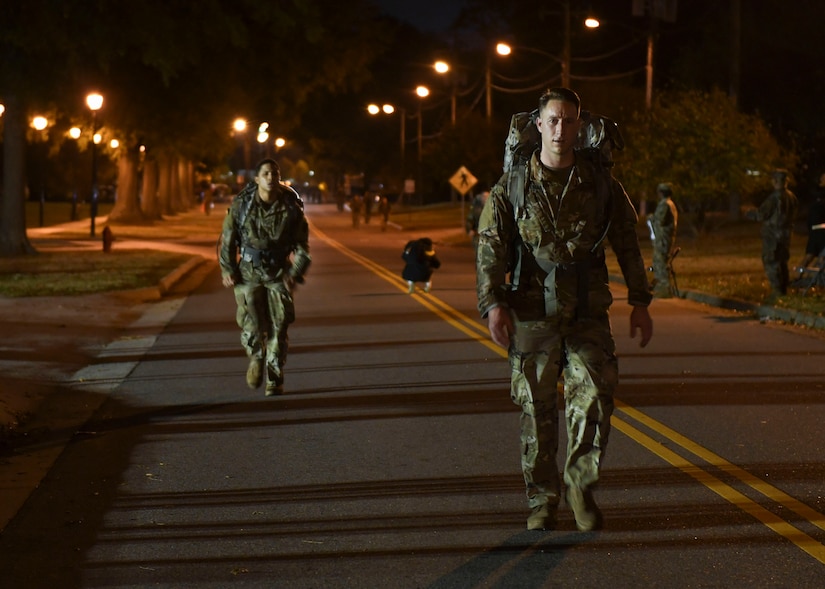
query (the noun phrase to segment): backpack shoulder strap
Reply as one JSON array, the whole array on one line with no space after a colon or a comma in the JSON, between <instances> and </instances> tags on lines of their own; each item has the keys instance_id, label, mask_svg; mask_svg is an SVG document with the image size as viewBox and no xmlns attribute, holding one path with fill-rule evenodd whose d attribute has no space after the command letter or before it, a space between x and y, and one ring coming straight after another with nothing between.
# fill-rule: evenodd
<instances>
[{"instance_id":1,"label":"backpack shoulder strap","mask_svg":"<svg viewBox=\"0 0 825 589\"><path fill-rule=\"evenodd\" d=\"M528 182L528 162L521 162L513 165L508 174L507 183L507 198L511 203L516 214L524 207Z\"/></svg>"}]
</instances>

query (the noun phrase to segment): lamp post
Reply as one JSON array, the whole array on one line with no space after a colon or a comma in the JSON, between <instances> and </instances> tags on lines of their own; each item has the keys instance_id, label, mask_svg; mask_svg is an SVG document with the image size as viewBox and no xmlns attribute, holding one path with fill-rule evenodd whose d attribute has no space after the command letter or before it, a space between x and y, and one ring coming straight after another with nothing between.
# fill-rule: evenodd
<instances>
[{"instance_id":1,"label":"lamp post","mask_svg":"<svg viewBox=\"0 0 825 589\"><path fill-rule=\"evenodd\" d=\"M647 32L646 64L645 67L646 78L645 103L646 109L650 109L652 105L653 75L654 71L654 53L655 39L657 32L657 20L652 15L649 20L649 26ZM592 16L589 16L584 23L587 28L592 29L596 29L600 27L602 23L599 19ZM628 28L632 28L620 23L609 23Z\"/></svg>"},{"instance_id":2,"label":"lamp post","mask_svg":"<svg viewBox=\"0 0 825 589\"><path fill-rule=\"evenodd\" d=\"M420 85L416 87L415 93L419 98L417 109L417 155L416 178L416 192L422 196L422 200L421 204L423 204L423 195L421 192L422 176L421 164L422 160L422 144L423 134L422 129L423 125L422 108L423 99L429 96L430 91L426 86Z\"/></svg>"},{"instance_id":3,"label":"lamp post","mask_svg":"<svg viewBox=\"0 0 825 589\"><path fill-rule=\"evenodd\" d=\"M103 97L97 93L92 93L86 96L87 105L92 112L92 140L91 152L92 158L91 197L90 220L90 237L95 238L95 220L97 213L99 194L97 176L97 154L96 145L100 140L97 131L97 111L103 106Z\"/></svg>"},{"instance_id":4,"label":"lamp post","mask_svg":"<svg viewBox=\"0 0 825 589\"><path fill-rule=\"evenodd\" d=\"M233 123L233 129L238 134L243 133L243 143L244 165L244 173L243 182L246 182L250 167L250 153L251 149L248 134L246 133L247 127L247 121L242 118L237 118Z\"/></svg>"},{"instance_id":5,"label":"lamp post","mask_svg":"<svg viewBox=\"0 0 825 589\"><path fill-rule=\"evenodd\" d=\"M40 181L39 210L39 226L43 228L44 224L45 192L46 154L44 141L43 152L41 160ZM48 127L48 120L42 116L35 116L32 121L31 126L40 133Z\"/></svg>"},{"instance_id":6,"label":"lamp post","mask_svg":"<svg viewBox=\"0 0 825 589\"><path fill-rule=\"evenodd\" d=\"M562 71L561 73L562 85L566 87L569 86L570 70L569 44L568 47L568 52L566 56L559 57L540 49L525 46L517 45L512 46L507 43L499 42L496 46L496 53L502 56L508 56L514 51L522 51L534 53L560 63Z\"/></svg>"},{"instance_id":7,"label":"lamp post","mask_svg":"<svg viewBox=\"0 0 825 589\"><path fill-rule=\"evenodd\" d=\"M72 166L73 171L72 175L73 179L73 186L70 219L72 221L77 221L77 200L78 194L76 173L74 170L75 166ZM79 127L72 127L69 131L69 135L72 139L76 140L80 138L82 131ZM78 154L74 152L74 160L77 161Z\"/></svg>"},{"instance_id":8,"label":"lamp post","mask_svg":"<svg viewBox=\"0 0 825 589\"><path fill-rule=\"evenodd\" d=\"M406 140L406 109L399 107L400 131L400 175L401 183L403 184L405 172L405 164L406 152L405 148ZM369 104L367 108L368 113L374 116L382 113L387 115L391 115L395 113L396 107L389 103L385 103L380 107L375 104Z\"/></svg>"},{"instance_id":9,"label":"lamp post","mask_svg":"<svg viewBox=\"0 0 825 589\"><path fill-rule=\"evenodd\" d=\"M451 91L450 95L451 103L451 126L455 127L456 121L456 83L454 76L450 75L450 81ZM436 72L442 75L450 73L451 68L447 62L439 60L433 65Z\"/></svg>"}]
</instances>

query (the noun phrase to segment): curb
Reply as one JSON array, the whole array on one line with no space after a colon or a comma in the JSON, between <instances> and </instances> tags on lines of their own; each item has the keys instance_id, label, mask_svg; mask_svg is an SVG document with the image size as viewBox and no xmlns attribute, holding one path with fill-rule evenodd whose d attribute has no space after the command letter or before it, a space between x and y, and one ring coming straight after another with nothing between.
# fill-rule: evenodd
<instances>
[{"instance_id":1,"label":"curb","mask_svg":"<svg viewBox=\"0 0 825 589\"><path fill-rule=\"evenodd\" d=\"M678 298L695 301L715 307L746 313L750 313L763 321L773 320L820 330L825 330L825 317L790 309L786 309L744 301L739 299L721 297L703 292L679 289L679 296L673 298ZM624 280L620 276L610 275L609 280L615 282L624 284Z\"/></svg>"},{"instance_id":2,"label":"curb","mask_svg":"<svg viewBox=\"0 0 825 589\"><path fill-rule=\"evenodd\" d=\"M142 298L149 300L158 300L162 299L174 289L176 285L191 273L202 265L208 262L206 258L196 255L191 258L173 270L161 279L156 286L150 286L127 291L136 293Z\"/></svg>"},{"instance_id":3,"label":"curb","mask_svg":"<svg viewBox=\"0 0 825 589\"><path fill-rule=\"evenodd\" d=\"M157 287L159 294L162 297L169 293L175 285L191 272L202 264L207 260L201 256L194 256L188 260L161 279Z\"/></svg>"}]
</instances>

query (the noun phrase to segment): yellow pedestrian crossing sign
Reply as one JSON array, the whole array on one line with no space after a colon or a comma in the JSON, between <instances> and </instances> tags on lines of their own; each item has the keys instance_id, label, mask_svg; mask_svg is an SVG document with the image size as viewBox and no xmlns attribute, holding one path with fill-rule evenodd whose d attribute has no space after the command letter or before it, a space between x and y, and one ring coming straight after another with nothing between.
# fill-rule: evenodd
<instances>
[{"instance_id":1,"label":"yellow pedestrian crossing sign","mask_svg":"<svg viewBox=\"0 0 825 589\"><path fill-rule=\"evenodd\" d=\"M463 197L468 192L469 192L478 181L465 166L461 166L451 178L449 181L452 187L456 189Z\"/></svg>"}]
</instances>

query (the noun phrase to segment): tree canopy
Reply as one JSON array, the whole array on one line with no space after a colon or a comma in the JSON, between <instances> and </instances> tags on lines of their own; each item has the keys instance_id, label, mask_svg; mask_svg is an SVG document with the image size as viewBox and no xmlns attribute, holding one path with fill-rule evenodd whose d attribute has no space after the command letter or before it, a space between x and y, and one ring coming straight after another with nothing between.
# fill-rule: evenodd
<instances>
[{"instance_id":1,"label":"tree canopy","mask_svg":"<svg viewBox=\"0 0 825 589\"><path fill-rule=\"evenodd\" d=\"M674 185L674 199L684 210L694 213L699 222L708 211L725 209L732 193L747 196L769 186L769 172L778 167L792 169L796 167L797 155L781 146L760 117L741 112L726 94L718 90L707 92L695 90L684 90L659 93L650 110L638 110L623 130L627 145L626 152L621 154L618 173L629 193L643 199L648 194L653 194L656 183L667 181Z\"/></svg>"}]
</instances>

